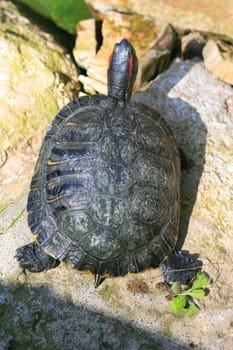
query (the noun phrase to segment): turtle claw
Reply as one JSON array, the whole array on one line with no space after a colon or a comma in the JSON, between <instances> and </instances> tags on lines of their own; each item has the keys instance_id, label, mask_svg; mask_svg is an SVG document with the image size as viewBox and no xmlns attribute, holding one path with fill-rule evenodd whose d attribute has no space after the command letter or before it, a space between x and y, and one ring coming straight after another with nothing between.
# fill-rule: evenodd
<instances>
[{"instance_id":1,"label":"turtle claw","mask_svg":"<svg viewBox=\"0 0 233 350\"><path fill-rule=\"evenodd\" d=\"M165 281L169 283L174 282L179 282L182 284L187 285L190 281L196 277L197 272L201 270L203 264L201 260L198 260L198 254L191 254L186 250L181 250L183 251L175 252L171 253L171 254L164 263L160 264L160 269L164 276Z\"/></svg>"},{"instance_id":2,"label":"turtle claw","mask_svg":"<svg viewBox=\"0 0 233 350\"><path fill-rule=\"evenodd\" d=\"M59 261L48 255L47 255L39 245L35 243L31 243L29 244L21 247L16 250L16 254L15 256L18 261L20 266L23 270L27 270L31 272L39 272L48 270L55 267L59 264Z\"/></svg>"},{"instance_id":3,"label":"turtle claw","mask_svg":"<svg viewBox=\"0 0 233 350\"><path fill-rule=\"evenodd\" d=\"M98 274L95 274L94 288L97 288L100 284L104 283L103 282L106 278Z\"/></svg>"}]
</instances>

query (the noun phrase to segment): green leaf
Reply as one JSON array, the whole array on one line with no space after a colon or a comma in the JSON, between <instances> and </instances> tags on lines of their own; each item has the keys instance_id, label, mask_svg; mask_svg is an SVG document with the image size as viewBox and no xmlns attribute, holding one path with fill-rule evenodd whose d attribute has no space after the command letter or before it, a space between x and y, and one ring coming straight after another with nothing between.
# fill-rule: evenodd
<instances>
[{"instance_id":1,"label":"green leaf","mask_svg":"<svg viewBox=\"0 0 233 350\"><path fill-rule=\"evenodd\" d=\"M189 296L195 299L199 299L205 297L206 294L204 289L196 289L192 291L187 293Z\"/></svg>"},{"instance_id":2,"label":"green leaf","mask_svg":"<svg viewBox=\"0 0 233 350\"><path fill-rule=\"evenodd\" d=\"M178 294L182 293L182 288L180 283L178 282L174 282L171 287L172 291L176 294Z\"/></svg>"},{"instance_id":3,"label":"green leaf","mask_svg":"<svg viewBox=\"0 0 233 350\"><path fill-rule=\"evenodd\" d=\"M87 19L92 17L88 8L84 0L55 0L57 1L51 0L46 1L42 0L14 0L15 3L19 2L23 3L28 6L35 11L44 16L50 19L58 26L64 29L72 34L76 34L76 24L81 20Z\"/></svg>"},{"instance_id":4,"label":"green leaf","mask_svg":"<svg viewBox=\"0 0 233 350\"><path fill-rule=\"evenodd\" d=\"M179 312L183 310L186 305L187 301L187 296L185 295L180 295L176 297L170 302L170 307L171 311L175 312Z\"/></svg>"},{"instance_id":5,"label":"green leaf","mask_svg":"<svg viewBox=\"0 0 233 350\"><path fill-rule=\"evenodd\" d=\"M188 302L189 305L187 311L185 312L185 316L188 317L190 317L198 313L201 310L191 301Z\"/></svg>"},{"instance_id":6,"label":"green leaf","mask_svg":"<svg viewBox=\"0 0 233 350\"><path fill-rule=\"evenodd\" d=\"M198 272L197 274L197 278L196 279L193 283L191 288L188 290L190 291L201 288L203 288L209 285L210 281L208 277L203 273L202 272Z\"/></svg>"}]
</instances>

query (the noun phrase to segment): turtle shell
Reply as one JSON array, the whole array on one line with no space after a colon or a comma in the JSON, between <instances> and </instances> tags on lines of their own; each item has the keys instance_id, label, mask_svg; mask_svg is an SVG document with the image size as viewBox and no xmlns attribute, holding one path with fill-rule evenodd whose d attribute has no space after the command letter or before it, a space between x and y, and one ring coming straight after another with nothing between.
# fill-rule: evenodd
<instances>
[{"instance_id":1,"label":"turtle shell","mask_svg":"<svg viewBox=\"0 0 233 350\"><path fill-rule=\"evenodd\" d=\"M57 259L68 262L70 266L79 270L88 270L96 274L114 276L123 275L129 272L137 272L150 267L156 267L174 250L178 236L180 161L176 141L168 124L161 115L143 105L134 103L120 104L112 97L100 96L82 97L70 103L57 114L47 132L42 145L32 181L28 201L28 222L32 232L46 253Z\"/></svg>"}]
</instances>

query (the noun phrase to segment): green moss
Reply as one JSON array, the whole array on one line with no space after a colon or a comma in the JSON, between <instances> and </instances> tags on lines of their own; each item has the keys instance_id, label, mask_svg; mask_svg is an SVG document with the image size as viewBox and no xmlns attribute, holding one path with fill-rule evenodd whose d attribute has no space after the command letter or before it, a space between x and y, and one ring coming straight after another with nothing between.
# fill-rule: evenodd
<instances>
[{"instance_id":1,"label":"green moss","mask_svg":"<svg viewBox=\"0 0 233 350\"><path fill-rule=\"evenodd\" d=\"M50 89L46 89L43 94L38 101L38 107L37 105L38 110L37 111L38 115L45 117L46 117L47 120L51 121L53 117L57 114L59 108L58 107L57 101L55 98L51 98L51 96L48 90Z\"/></svg>"},{"instance_id":2,"label":"green moss","mask_svg":"<svg viewBox=\"0 0 233 350\"><path fill-rule=\"evenodd\" d=\"M225 255L227 252L224 246L220 245L216 245L216 248L221 255Z\"/></svg>"},{"instance_id":3,"label":"green moss","mask_svg":"<svg viewBox=\"0 0 233 350\"><path fill-rule=\"evenodd\" d=\"M0 214L2 214L7 208L8 207L8 203L0 203Z\"/></svg>"},{"instance_id":4,"label":"green moss","mask_svg":"<svg viewBox=\"0 0 233 350\"><path fill-rule=\"evenodd\" d=\"M147 311L148 315L151 315L156 318L161 318L164 314L156 308L154 307L152 308L151 308Z\"/></svg>"},{"instance_id":5,"label":"green moss","mask_svg":"<svg viewBox=\"0 0 233 350\"><path fill-rule=\"evenodd\" d=\"M172 317L167 318L164 322L164 324L163 335L167 337L171 337L173 336L172 329L172 323L174 322L174 318Z\"/></svg>"},{"instance_id":6,"label":"green moss","mask_svg":"<svg viewBox=\"0 0 233 350\"><path fill-rule=\"evenodd\" d=\"M14 325L11 324L11 322L6 322L6 323L4 322L2 326L4 331L7 335L13 335L15 331L15 329Z\"/></svg>"},{"instance_id":7,"label":"green moss","mask_svg":"<svg viewBox=\"0 0 233 350\"><path fill-rule=\"evenodd\" d=\"M73 300L72 296L72 292L68 289L65 289L64 295L67 300L67 301L72 302Z\"/></svg>"},{"instance_id":8,"label":"green moss","mask_svg":"<svg viewBox=\"0 0 233 350\"><path fill-rule=\"evenodd\" d=\"M217 332L217 335L219 339L223 339L225 337L224 333L220 332Z\"/></svg>"},{"instance_id":9,"label":"green moss","mask_svg":"<svg viewBox=\"0 0 233 350\"><path fill-rule=\"evenodd\" d=\"M211 240L210 241L210 237L206 236L207 237L203 237L201 244L204 249L204 247L207 248L212 248L213 244Z\"/></svg>"},{"instance_id":10,"label":"green moss","mask_svg":"<svg viewBox=\"0 0 233 350\"><path fill-rule=\"evenodd\" d=\"M119 305L119 301L118 296L119 286L116 284L108 285L106 284L103 288L103 289L98 292L99 294L102 298L103 299L108 302L113 306L117 306Z\"/></svg>"}]
</instances>

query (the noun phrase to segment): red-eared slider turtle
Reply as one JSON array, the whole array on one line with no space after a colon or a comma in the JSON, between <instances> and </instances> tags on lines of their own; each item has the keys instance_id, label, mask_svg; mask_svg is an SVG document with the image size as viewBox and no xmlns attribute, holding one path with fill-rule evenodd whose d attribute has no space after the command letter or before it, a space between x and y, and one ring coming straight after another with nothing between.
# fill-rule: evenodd
<instances>
[{"instance_id":1,"label":"red-eared slider turtle","mask_svg":"<svg viewBox=\"0 0 233 350\"><path fill-rule=\"evenodd\" d=\"M96 278L96 287L105 277L124 275L129 272L138 272L150 267L157 267L169 257L173 265L177 261L184 267L189 259L185 254L174 254L179 233L179 215L180 197L179 193L180 173L180 161L179 150L170 127L163 117L155 111L141 104L129 102L137 70L137 58L133 48L125 39L115 45L108 69L108 96L99 95L81 97L68 104L55 117L47 132L42 145L32 181L27 205L29 225L36 241L17 249L17 258L22 268L34 272L44 271L57 266L60 261L65 261L74 269L92 272ZM162 268L168 270L169 263ZM169 280L169 272L165 277Z\"/></svg>"}]
</instances>

